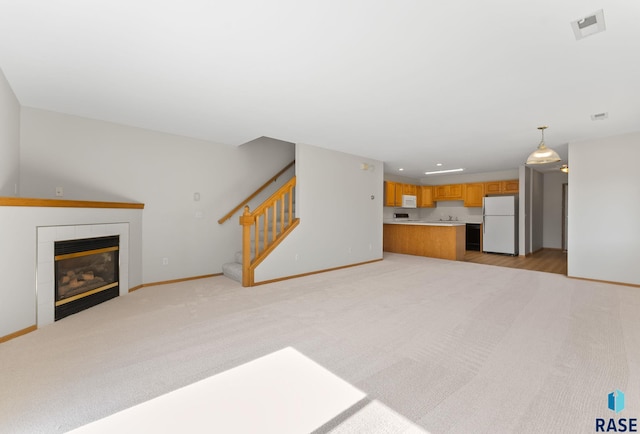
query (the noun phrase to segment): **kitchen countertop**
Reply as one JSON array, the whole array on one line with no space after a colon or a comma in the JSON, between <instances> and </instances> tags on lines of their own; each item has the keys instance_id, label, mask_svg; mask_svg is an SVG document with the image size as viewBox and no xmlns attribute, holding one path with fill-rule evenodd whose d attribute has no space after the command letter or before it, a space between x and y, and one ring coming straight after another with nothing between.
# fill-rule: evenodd
<instances>
[{"instance_id":1,"label":"kitchen countertop","mask_svg":"<svg viewBox=\"0 0 640 434\"><path fill-rule=\"evenodd\" d=\"M386 220L382 222L385 224L416 225L437 226L455 226L466 225L466 222L458 221L439 221L435 222L433 221L407 220L400 221L390 220Z\"/></svg>"}]
</instances>

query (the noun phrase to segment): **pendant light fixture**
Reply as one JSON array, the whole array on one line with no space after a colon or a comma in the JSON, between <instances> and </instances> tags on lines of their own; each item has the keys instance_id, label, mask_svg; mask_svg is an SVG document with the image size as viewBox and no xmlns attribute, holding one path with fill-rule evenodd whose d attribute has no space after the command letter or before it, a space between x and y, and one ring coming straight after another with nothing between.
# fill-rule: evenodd
<instances>
[{"instance_id":1,"label":"pendant light fixture","mask_svg":"<svg viewBox=\"0 0 640 434\"><path fill-rule=\"evenodd\" d=\"M542 137L537 149L532 153L531 153L526 162L526 164L544 164L549 163L556 162L561 160L558 154L554 150L547 148L544 142L544 130L549 127L545 126L541 126L537 128L542 131L541 132Z\"/></svg>"}]
</instances>

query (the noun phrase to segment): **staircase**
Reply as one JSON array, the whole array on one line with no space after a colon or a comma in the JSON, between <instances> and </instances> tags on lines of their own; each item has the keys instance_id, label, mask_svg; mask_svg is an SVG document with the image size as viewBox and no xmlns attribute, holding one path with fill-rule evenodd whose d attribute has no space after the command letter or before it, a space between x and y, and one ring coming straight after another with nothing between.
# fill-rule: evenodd
<instances>
[{"instance_id":1,"label":"staircase","mask_svg":"<svg viewBox=\"0 0 640 434\"><path fill-rule=\"evenodd\" d=\"M237 251L234 258L234 262L226 263L222 265L222 269L223 275L229 278L238 282L242 282L242 274L243 270L242 263L242 251Z\"/></svg>"},{"instance_id":2,"label":"staircase","mask_svg":"<svg viewBox=\"0 0 640 434\"><path fill-rule=\"evenodd\" d=\"M241 250L234 253L234 262L225 263L222 267L223 274L227 277L238 282L242 283L243 271L243 253ZM254 260L255 256L255 230L251 232L251 243L250 260ZM259 242L264 243L264 232L259 230ZM270 221L267 230L268 234L273 232L273 225ZM276 239L281 233L280 228L276 225Z\"/></svg>"},{"instance_id":3,"label":"staircase","mask_svg":"<svg viewBox=\"0 0 640 434\"><path fill-rule=\"evenodd\" d=\"M254 286L254 270L299 223L299 219L294 217L294 195L296 180L295 176L283 185L270 197L252 211L246 205L239 220L242 227L242 250L235 253L233 262L223 264L222 269L224 275L239 282L244 286ZM229 217L224 218L219 221L220 224ZM281 173L292 165L288 165Z\"/></svg>"}]
</instances>

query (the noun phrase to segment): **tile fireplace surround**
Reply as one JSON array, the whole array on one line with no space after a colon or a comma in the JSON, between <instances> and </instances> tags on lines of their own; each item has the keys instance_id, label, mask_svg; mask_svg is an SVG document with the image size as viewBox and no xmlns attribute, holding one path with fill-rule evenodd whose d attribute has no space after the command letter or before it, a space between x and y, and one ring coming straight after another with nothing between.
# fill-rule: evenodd
<instances>
[{"instance_id":1,"label":"tile fireplace surround","mask_svg":"<svg viewBox=\"0 0 640 434\"><path fill-rule=\"evenodd\" d=\"M115 235L120 235L119 266L120 270L119 295L127 294L131 288L139 287L142 283L142 226L144 203L107 202L9 197L0 197L0 276L4 277L0 289L0 344L6 341L53 323L55 314L54 245L56 241Z\"/></svg>"},{"instance_id":2,"label":"tile fireplace surround","mask_svg":"<svg viewBox=\"0 0 640 434\"><path fill-rule=\"evenodd\" d=\"M54 245L56 241L73 240L106 236L119 235L120 239L119 254L119 296L128 295L129 233L129 223L115 223L113 224L93 224L66 226L37 227L37 272L36 287L37 309L36 321L38 328L54 322L55 283L54 278Z\"/></svg>"}]
</instances>

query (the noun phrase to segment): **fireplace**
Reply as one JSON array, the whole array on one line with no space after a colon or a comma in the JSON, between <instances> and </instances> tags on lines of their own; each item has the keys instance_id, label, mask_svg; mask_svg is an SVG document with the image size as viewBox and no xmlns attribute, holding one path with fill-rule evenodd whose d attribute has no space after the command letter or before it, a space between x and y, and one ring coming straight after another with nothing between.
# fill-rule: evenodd
<instances>
[{"instance_id":1,"label":"fireplace","mask_svg":"<svg viewBox=\"0 0 640 434\"><path fill-rule=\"evenodd\" d=\"M111 299L119 295L119 235L101 237L56 241L54 245L55 273L55 310L54 317L55 321Z\"/></svg>"}]
</instances>

